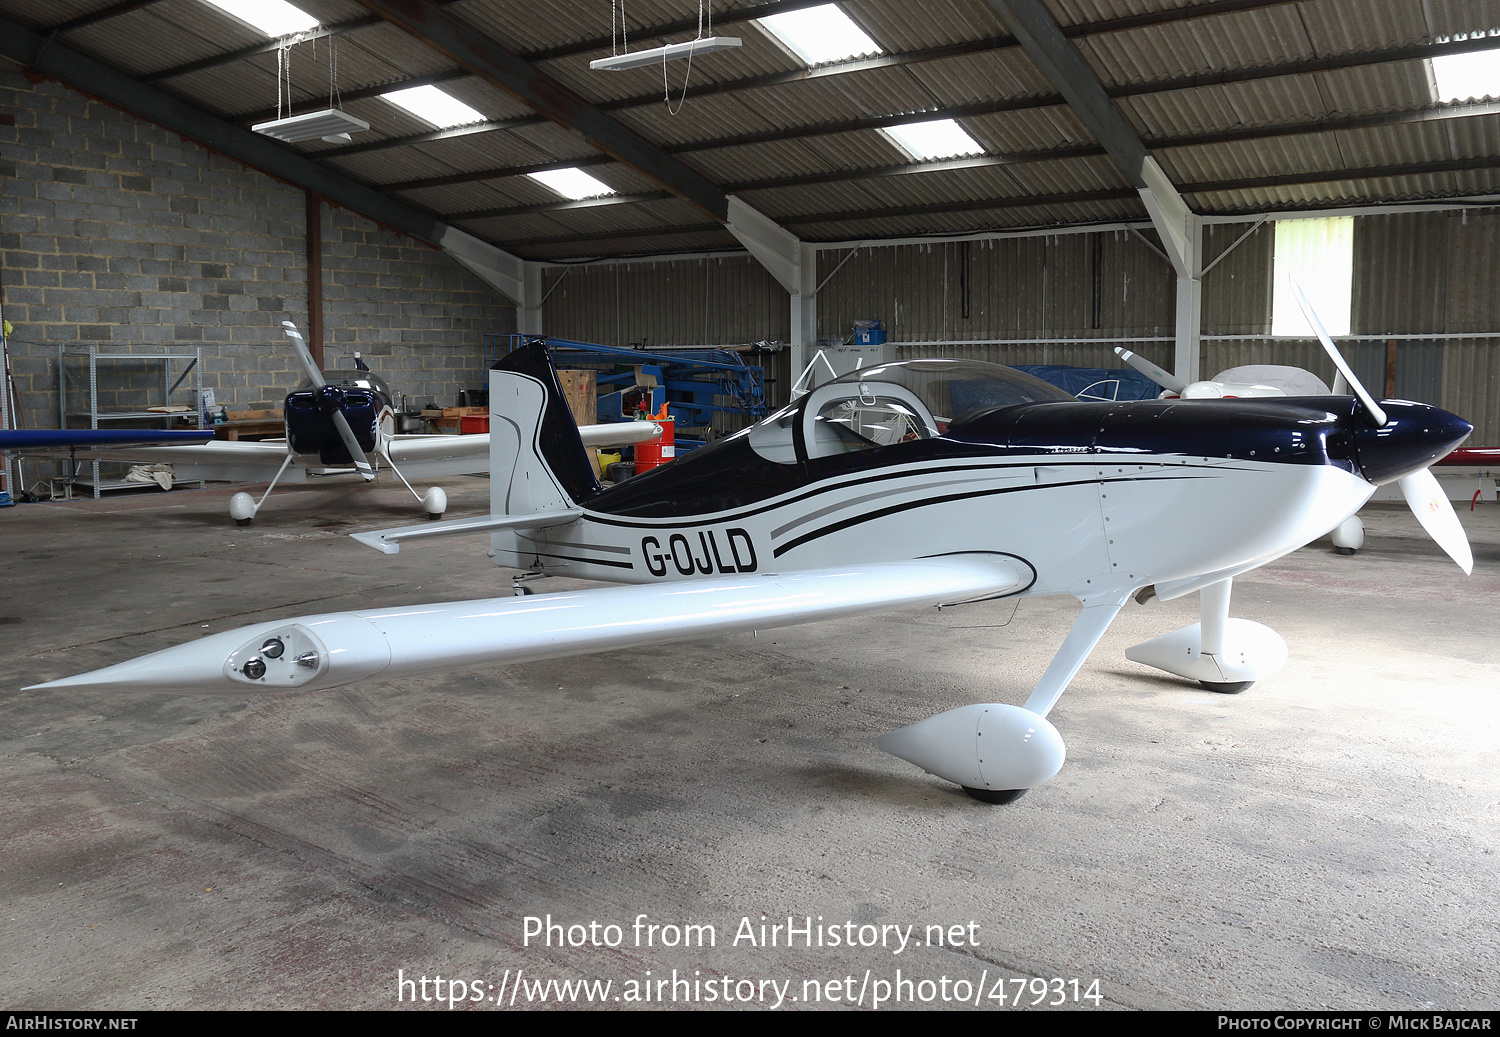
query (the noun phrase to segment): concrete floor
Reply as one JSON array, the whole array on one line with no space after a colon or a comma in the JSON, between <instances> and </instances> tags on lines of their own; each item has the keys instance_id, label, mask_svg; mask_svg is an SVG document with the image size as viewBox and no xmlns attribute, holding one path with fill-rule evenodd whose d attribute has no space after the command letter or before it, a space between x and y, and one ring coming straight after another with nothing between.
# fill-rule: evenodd
<instances>
[{"instance_id":1,"label":"concrete floor","mask_svg":"<svg viewBox=\"0 0 1500 1037\"><path fill-rule=\"evenodd\" d=\"M593 657L358 686L326 693L248 698L19 692L22 686L98 667L253 620L392 603L494 596L510 589L476 542L441 541L381 557L343 534L415 520L404 490L330 483L278 493L248 530L226 519L227 488L0 510L0 666L0 1003L14 1009L445 1007L450 996L517 997L526 1006L532 981L610 980L609 1007L671 997L672 975L701 984L676 998L775 993L870 1005L875 995L1011 1007L1024 978L1059 979L1067 1006L1094 987L1103 1008L1495 1008L1500 1001L1496 736L1500 718L1500 508L1460 512L1475 547L1476 573L1465 579L1398 506L1367 510L1367 548L1350 559L1317 544L1236 581L1234 614L1273 624L1291 646L1287 668L1239 696L1218 696L1124 660L1125 647L1196 619L1196 599L1127 607L1052 715L1070 750L1062 774L1009 807L990 807L874 748L877 733L968 701L1022 701L1066 631L1077 604L1057 599L905 613ZM619 927L619 947L524 945L526 917ZM760 946L765 925L811 916L825 946ZM453 517L485 512L486 480L448 480ZM678 930L633 931L638 915L646 926L713 925L716 947L662 947ZM832 935L894 936L912 925L909 947L831 947Z\"/></svg>"}]
</instances>

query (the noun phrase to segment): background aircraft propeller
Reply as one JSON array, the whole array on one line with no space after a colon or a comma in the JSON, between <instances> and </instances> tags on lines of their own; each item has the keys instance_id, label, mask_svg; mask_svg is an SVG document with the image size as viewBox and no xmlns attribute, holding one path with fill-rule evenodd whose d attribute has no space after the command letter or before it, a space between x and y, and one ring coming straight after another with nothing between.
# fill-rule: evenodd
<instances>
[{"instance_id":1,"label":"background aircraft propeller","mask_svg":"<svg viewBox=\"0 0 1500 1037\"><path fill-rule=\"evenodd\" d=\"M355 467L366 483L375 479L375 473L348 422L347 418L341 409L335 408L331 415L333 423ZM283 327L286 335L293 343L315 389L322 390L327 384L303 338L292 321L283 321Z\"/></svg>"},{"instance_id":2,"label":"background aircraft propeller","mask_svg":"<svg viewBox=\"0 0 1500 1037\"><path fill-rule=\"evenodd\" d=\"M1419 522L1433 539L1466 574L1471 574L1473 565L1472 552L1464 531L1446 495L1428 468L1398 479L1398 484L1409 506ZM1294 296L1314 332L1335 366L1341 379L1347 384L1364 406L1374 428L1384 427L1389 420L1385 410L1378 405L1353 372L1324 328L1296 279L1289 279Z\"/></svg>"},{"instance_id":3,"label":"background aircraft propeller","mask_svg":"<svg viewBox=\"0 0 1500 1037\"><path fill-rule=\"evenodd\" d=\"M1181 394L1188 383L1139 355L1117 346L1114 351L1122 360L1169 392Z\"/></svg>"}]
</instances>

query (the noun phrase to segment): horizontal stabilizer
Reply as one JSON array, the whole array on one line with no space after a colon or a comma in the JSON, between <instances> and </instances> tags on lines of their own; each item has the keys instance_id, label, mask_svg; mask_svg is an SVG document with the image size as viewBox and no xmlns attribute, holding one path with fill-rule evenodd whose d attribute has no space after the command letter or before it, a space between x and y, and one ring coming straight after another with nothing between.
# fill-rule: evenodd
<instances>
[{"instance_id":1,"label":"horizontal stabilizer","mask_svg":"<svg viewBox=\"0 0 1500 1037\"><path fill-rule=\"evenodd\" d=\"M662 426L653 421L621 421L579 426L579 434L584 446L588 448L623 446L652 441L662 436Z\"/></svg>"},{"instance_id":2,"label":"horizontal stabilizer","mask_svg":"<svg viewBox=\"0 0 1500 1037\"><path fill-rule=\"evenodd\" d=\"M463 435L404 435L391 438L387 448L388 459L414 478L424 478L439 475L489 471L490 462L490 435L486 433ZM631 445L660 438L662 430L658 423L649 421L624 421L580 426L578 431L585 447L593 448Z\"/></svg>"},{"instance_id":3,"label":"horizontal stabilizer","mask_svg":"<svg viewBox=\"0 0 1500 1037\"><path fill-rule=\"evenodd\" d=\"M497 530L536 529L569 524L584 514L580 508L520 515L497 516L491 515L404 526L368 532L351 534L352 538L383 553L394 554L399 552L400 543L407 540L489 532Z\"/></svg>"}]
</instances>

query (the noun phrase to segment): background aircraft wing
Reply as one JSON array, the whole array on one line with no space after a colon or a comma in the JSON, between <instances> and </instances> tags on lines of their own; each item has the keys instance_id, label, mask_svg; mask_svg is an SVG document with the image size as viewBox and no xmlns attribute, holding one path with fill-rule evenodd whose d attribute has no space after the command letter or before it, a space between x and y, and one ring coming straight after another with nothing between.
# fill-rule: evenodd
<instances>
[{"instance_id":1,"label":"background aircraft wing","mask_svg":"<svg viewBox=\"0 0 1500 1037\"><path fill-rule=\"evenodd\" d=\"M271 480L287 456L287 444L283 439L254 442L213 441L195 445L173 446L142 445L134 446L108 446L55 452L54 456L82 461L109 461L139 464L171 464L178 481L185 482L203 479L234 482L255 482Z\"/></svg>"},{"instance_id":2,"label":"background aircraft wing","mask_svg":"<svg viewBox=\"0 0 1500 1037\"><path fill-rule=\"evenodd\" d=\"M214 431L207 429L170 430L154 429L41 429L37 430L0 430L0 449L21 453L73 447L100 448L118 448L148 444L189 445L205 443L214 440Z\"/></svg>"},{"instance_id":3,"label":"background aircraft wing","mask_svg":"<svg viewBox=\"0 0 1500 1037\"><path fill-rule=\"evenodd\" d=\"M148 445L102 446L76 449L74 456L81 460L119 461L138 463L269 465L272 474L288 453L285 440L272 440L253 442L214 441L193 445L177 446Z\"/></svg>"}]
</instances>

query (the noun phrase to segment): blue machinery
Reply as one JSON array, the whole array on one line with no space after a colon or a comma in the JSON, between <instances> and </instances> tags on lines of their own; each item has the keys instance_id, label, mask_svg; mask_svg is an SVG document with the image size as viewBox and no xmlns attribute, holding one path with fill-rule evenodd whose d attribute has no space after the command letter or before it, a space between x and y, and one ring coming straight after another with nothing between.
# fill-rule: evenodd
<instances>
[{"instance_id":1,"label":"blue machinery","mask_svg":"<svg viewBox=\"0 0 1500 1037\"><path fill-rule=\"evenodd\" d=\"M676 425L678 450L702 446L714 431L722 432L753 423L767 414L763 368L746 364L740 353L727 349L704 348L655 351L578 342L548 337L513 334L487 334L484 338L486 368L525 342L540 338L546 344L559 368L596 370L600 394L597 400L598 421L630 420L642 405L655 415L665 402ZM719 414L732 418L729 422L714 423Z\"/></svg>"}]
</instances>

